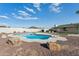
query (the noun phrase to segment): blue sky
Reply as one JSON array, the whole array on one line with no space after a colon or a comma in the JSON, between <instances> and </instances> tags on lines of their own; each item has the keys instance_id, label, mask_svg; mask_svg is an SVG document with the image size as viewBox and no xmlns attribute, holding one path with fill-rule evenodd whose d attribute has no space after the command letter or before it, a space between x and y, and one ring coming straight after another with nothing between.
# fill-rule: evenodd
<instances>
[{"instance_id":1,"label":"blue sky","mask_svg":"<svg viewBox=\"0 0 79 59\"><path fill-rule=\"evenodd\" d=\"M61 4L63 3L40 3L42 4L38 3L0 3L0 24L7 25L13 27L26 27L27 28L33 26L46 28L50 28L53 27L54 23L56 25L66 24L73 23L78 23L79 21L79 15L74 13L76 12L75 11L79 10L79 4L75 3L68 3L70 4L66 3Z\"/></svg>"}]
</instances>

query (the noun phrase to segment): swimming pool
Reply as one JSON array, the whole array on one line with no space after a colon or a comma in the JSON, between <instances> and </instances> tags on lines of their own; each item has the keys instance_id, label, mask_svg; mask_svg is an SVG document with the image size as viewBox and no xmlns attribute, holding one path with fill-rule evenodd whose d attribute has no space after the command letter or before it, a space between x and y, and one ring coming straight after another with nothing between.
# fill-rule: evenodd
<instances>
[{"instance_id":1,"label":"swimming pool","mask_svg":"<svg viewBox=\"0 0 79 59\"><path fill-rule=\"evenodd\" d=\"M21 38L25 38L23 39L30 42L35 42L35 41L39 42L44 41L49 41L52 36L51 35L43 34L30 33L26 34L18 34L16 35L23 37Z\"/></svg>"}]
</instances>

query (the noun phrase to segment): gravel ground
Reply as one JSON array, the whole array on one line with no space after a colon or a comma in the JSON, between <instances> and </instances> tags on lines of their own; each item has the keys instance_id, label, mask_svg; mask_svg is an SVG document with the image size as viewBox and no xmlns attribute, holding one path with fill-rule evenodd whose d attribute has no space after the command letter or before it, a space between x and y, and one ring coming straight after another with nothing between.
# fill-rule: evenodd
<instances>
[{"instance_id":1,"label":"gravel ground","mask_svg":"<svg viewBox=\"0 0 79 59\"><path fill-rule=\"evenodd\" d=\"M4 41L4 39L0 39L0 56L51 56L52 54L49 49L45 48L44 47L39 44L41 43L33 42L24 42L20 45L19 46L8 44L5 42L9 39L6 38Z\"/></svg>"},{"instance_id":2,"label":"gravel ground","mask_svg":"<svg viewBox=\"0 0 79 59\"><path fill-rule=\"evenodd\" d=\"M66 36L66 37L68 40L64 42L60 41L57 41L57 43L58 43L64 47L64 49L62 49L57 55L61 56L59 55L64 56L79 56L79 37L71 36Z\"/></svg>"},{"instance_id":3,"label":"gravel ground","mask_svg":"<svg viewBox=\"0 0 79 59\"><path fill-rule=\"evenodd\" d=\"M6 43L9 38L10 37L6 38L3 38L5 39L0 38L0 56L79 56L79 37L71 36L64 36L69 40L65 41L57 41L56 43L60 44L63 48L62 48L60 52L56 53L51 52L49 49L48 44L42 44L35 42L29 42L31 43L27 42L23 42L20 46L15 46L14 44L14 46L10 44L8 44Z\"/></svg>"}]
</instances>

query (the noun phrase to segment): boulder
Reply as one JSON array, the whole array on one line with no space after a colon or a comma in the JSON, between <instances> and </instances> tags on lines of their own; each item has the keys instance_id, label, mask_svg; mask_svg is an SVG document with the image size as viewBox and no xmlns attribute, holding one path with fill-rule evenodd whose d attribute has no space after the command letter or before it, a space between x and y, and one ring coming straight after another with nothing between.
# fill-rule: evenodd
<instances>
[{"instance_id":1,"label":"boulder","mask_svg":"<svg viewBox=\"0 0 79 59\"><path fill-rule=\"evenodd\" d=\"M49 42L48 44L50 51L54 52L52 53L57 53L61 51L61 46L55 42Z\"/></svg>"},{"instance_id":2,"label":"boulder","mask_svg":"<svg viewBox=\"0 0 79 59\"><path fill-rule=\"evenodd\" d=\"M5 39L9 36L8 35L7 33L0 33L0 38Z\"/></svg>"},{"instance_id":3,"label":"boulder","mask_svg":"<svg viewBox=\"0 0 79 59\"><path fill-rule=\"evenodd\" d=\"M24 41L19 39L21 38L17 37L10 37L12 38L8 38L7 43L12 45L16 45L17 46L22 44L23 42Z\"/></svg>"}]
</instances>

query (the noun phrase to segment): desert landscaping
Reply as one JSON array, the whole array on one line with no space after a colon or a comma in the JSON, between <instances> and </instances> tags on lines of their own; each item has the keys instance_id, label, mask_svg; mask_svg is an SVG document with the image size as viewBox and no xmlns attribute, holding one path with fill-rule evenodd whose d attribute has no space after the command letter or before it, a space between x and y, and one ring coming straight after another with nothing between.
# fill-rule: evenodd
<instances>
[{"instance_id":1,"label":"desert landscaping","mask_svg":"<svg viewBox=\"0 0 79 59\"><path fill-rule=\"evenodd\" d=\"M79 42L78 44L79 40L78 38L79 38L78 36L64 36L69 40L65 41L59 41L59 40L56 42L41 43L37 42L26 42L19 40L18 39L20 38L8 37L8 34L3 33L3 34L0 34L0 55L5 56L75 56L73 55L78 56L79 54ZM5 36L6 34L6 37L3 37L3 35ZM11 39L16 39L12 41Z\"/></svg>"}]
</instances>

